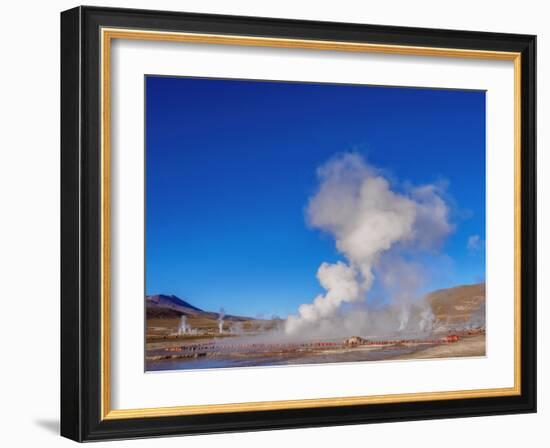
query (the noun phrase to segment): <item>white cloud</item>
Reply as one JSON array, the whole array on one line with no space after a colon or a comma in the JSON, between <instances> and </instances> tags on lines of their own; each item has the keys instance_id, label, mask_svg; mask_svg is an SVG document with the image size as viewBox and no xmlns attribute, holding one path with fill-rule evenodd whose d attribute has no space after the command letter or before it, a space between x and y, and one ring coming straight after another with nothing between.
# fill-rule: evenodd
<instances>
[{"instance_id":1,"label":"white cloud","mask_svg":"<svg viewBox=\"0 0 550 448\"><path fill-rule=\"evenodd\" d=\"M480 236L476 234L468 237L467 244L467 249L471 251L476 251L480 249L481 249L482 243L483 243Z\"/></svg>"}]
</instances>

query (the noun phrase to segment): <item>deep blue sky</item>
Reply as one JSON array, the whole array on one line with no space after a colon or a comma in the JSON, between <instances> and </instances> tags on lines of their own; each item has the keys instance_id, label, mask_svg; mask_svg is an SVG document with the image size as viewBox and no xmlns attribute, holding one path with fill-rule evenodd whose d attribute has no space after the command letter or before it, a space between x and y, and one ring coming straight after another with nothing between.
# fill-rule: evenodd
<instances>
[{"instance_id":1,"label":"deep blue sky","mask_svg":"<svg viewBox=\"0 0 550 448\"><path fill-rule=\"evenodd\" d=\"M467 249L469 236L479 235L481 242L485 241L485 92L473 91L185 78L146 76L146 293L175 294L202 308L215 311L222 307L234 314L280 316L295 312L299 304L311 301L320 290L315 274L321 262L341 260L331 238L307 226L304 213L308 200L317 188L316 169L337 153L352 151L362 154L369 163L385 170L396 182L397 189L405 183L422 184L445 181L455 230L448 238L436 260L427 259L434 271L426 289L480 281L485 277L485 255L483 249Z\"/></svg>"}]
</instances>

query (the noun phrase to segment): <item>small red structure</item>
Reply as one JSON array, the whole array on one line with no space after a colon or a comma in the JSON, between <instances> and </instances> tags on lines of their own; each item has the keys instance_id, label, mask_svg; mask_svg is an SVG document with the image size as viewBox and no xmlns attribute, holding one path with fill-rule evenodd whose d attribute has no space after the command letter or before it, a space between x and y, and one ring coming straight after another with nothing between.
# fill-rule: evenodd
<instances>
[{"instance_id":1,"label":"small red structure","mask_svg":"<svg viewBox=\"0 0 550 448\"><path fill-rule=\"evenodd\" d=\"M449 343L458 342L459 338L459 336L455 334L451 334L449 335L448 335L443 338L445 342Z\"/></svg>"}]
</instances>

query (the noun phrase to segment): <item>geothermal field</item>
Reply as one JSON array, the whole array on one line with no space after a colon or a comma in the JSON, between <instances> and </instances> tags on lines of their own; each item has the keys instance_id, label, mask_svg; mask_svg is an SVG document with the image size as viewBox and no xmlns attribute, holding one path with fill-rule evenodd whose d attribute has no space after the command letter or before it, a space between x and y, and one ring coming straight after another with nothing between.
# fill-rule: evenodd
<instances>
[{"instance_id":1,"label":"geothermal field","mask_svg":"<svg viewBox=\"0 0 550 448\"><path fill-rule=\"evenodd\" d=\"M146 297L147 329L145 358L147 370L164 370L369 361L476 356L485 356L485 283L461 285L426 293L427 285L436 280L459 278L460 266L451 267L450 258L441 252L446 238L455 231L444 183L394 186L384 172L370 165L357 153L345 153L331 159L317 170L319 184L316 193L310 197L305 211L308 227L322 231L333 242L338 255L337 261L321 261L316 273L320 293L313 298L295 297L296 310L284 318L260 319L230 314L231 303L227 303L228 312L203 310L175 296L153 295ZM472 260L484 257L482 237L476 234L468 237L466 250ZM263 304L261 286L259 286L256 301ZM277 309L276 303L264 303L267 308ZM190 281L182 278L174 283ZM479 278L485 276L481 268Z\"/></svg>"},{"instance_id":2,"label":"geothermal field","mask_svg":"<svg viewBox=\"0 0 550 448\"><path fill-rule=\"evenodd\" d=\"M296 332L287 330L293 319L258 319L227 314L222 310L215 312L204 311L175 296L158 295L146 297L147 331L145 360L147 371L309 364L324 363L485 356L485 284L474 284L435 291L410 305L406 311L390 307L372 310L359 307L347 310L336 325L316 322L315 328Z\"/></svg>"}]
</instances>

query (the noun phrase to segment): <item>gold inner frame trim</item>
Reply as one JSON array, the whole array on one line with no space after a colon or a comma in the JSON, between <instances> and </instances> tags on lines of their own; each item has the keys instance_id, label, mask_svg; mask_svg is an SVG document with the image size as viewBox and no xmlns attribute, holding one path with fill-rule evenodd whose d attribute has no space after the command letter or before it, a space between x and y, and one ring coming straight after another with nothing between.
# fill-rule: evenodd
<instances>
[{"instance_id":1,"label":"gold inner frame trim","mask_svg":"<svg viewBox=\"0 0 550 448\"><path fill-rule=\"evenodd\" d=\"M101 420L194 415L220 413L292 409L439 400L510 396L521 394L521 247L521 60L521 53L463 49L312 40L189 33L149 31L133 29L101 28L101 214L101 366ZM266 47L391 54L403 55L501 60L513 61L514 65L514 279L514 387L503 388L395 394L255 402L130 409L111 409L110 366L110 173L110 52L112 39L122 39Z\"/></svg>"}]
</instances>

